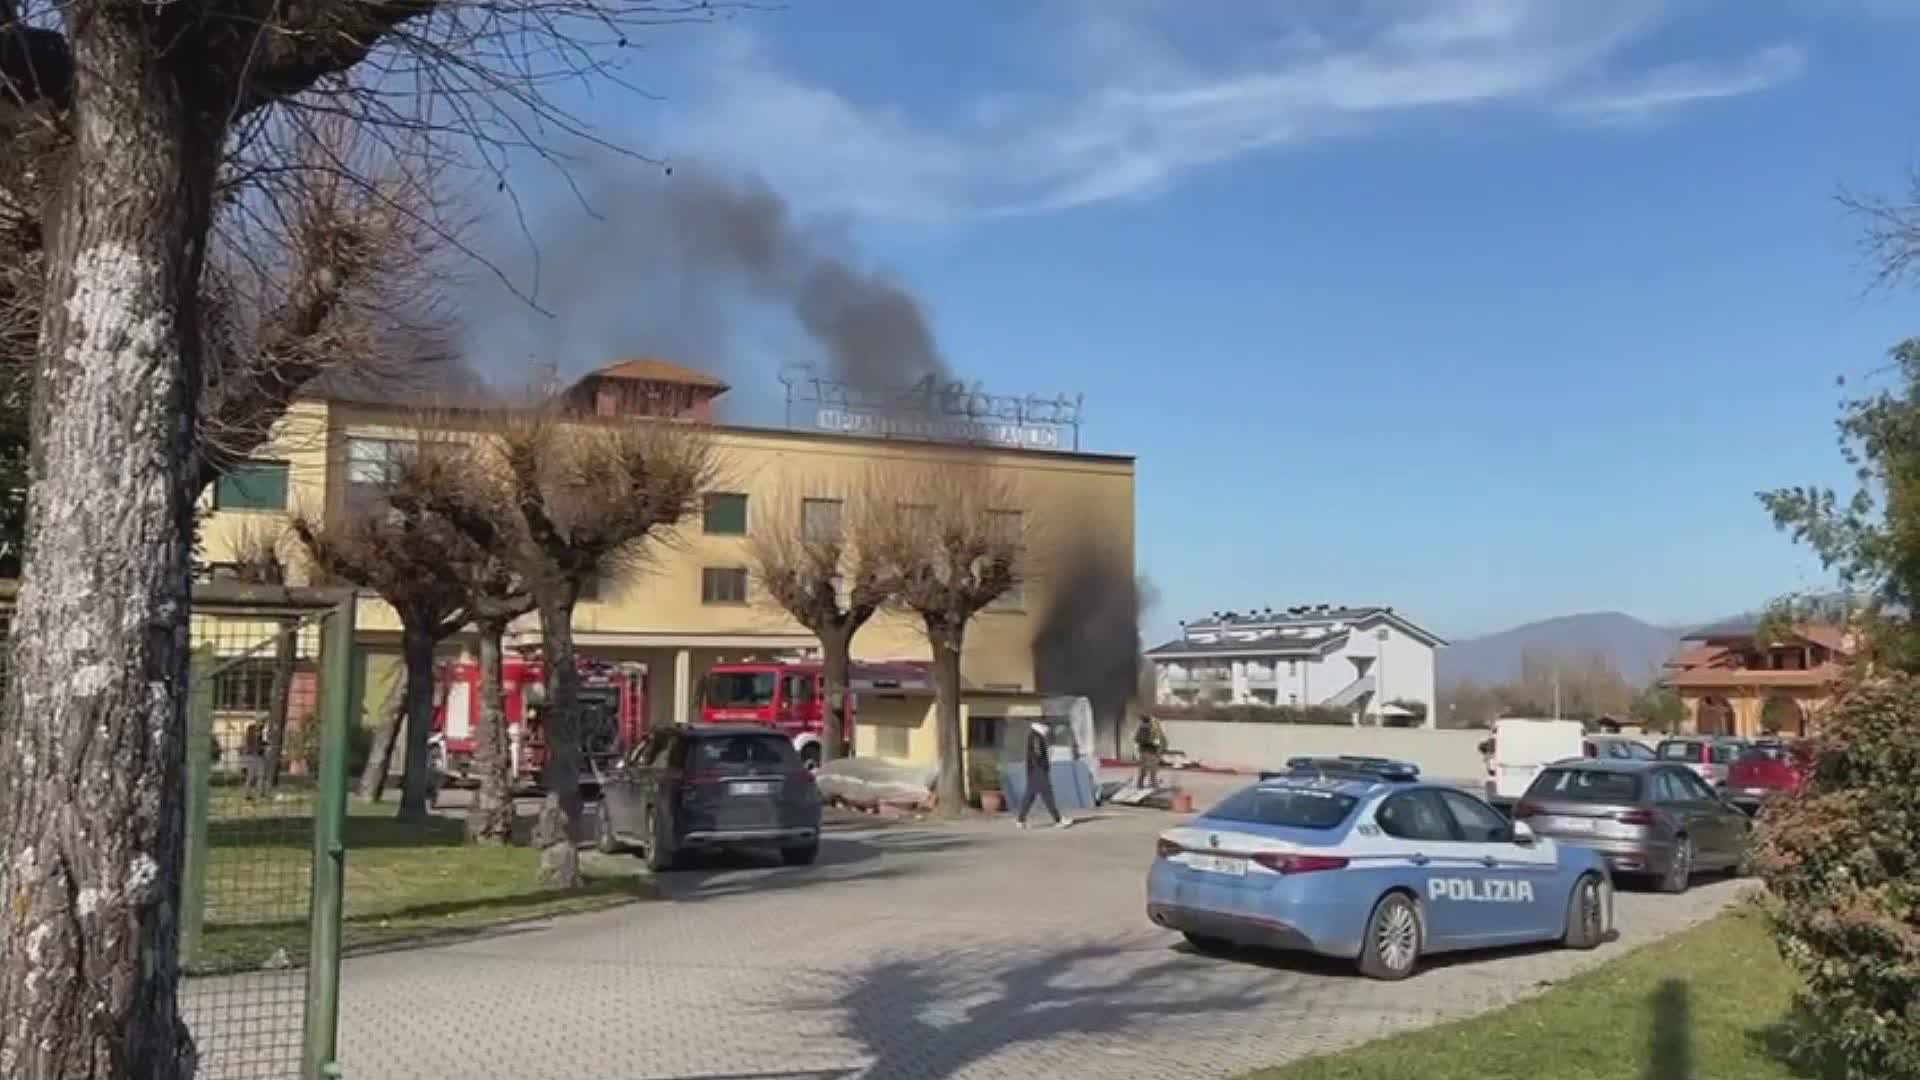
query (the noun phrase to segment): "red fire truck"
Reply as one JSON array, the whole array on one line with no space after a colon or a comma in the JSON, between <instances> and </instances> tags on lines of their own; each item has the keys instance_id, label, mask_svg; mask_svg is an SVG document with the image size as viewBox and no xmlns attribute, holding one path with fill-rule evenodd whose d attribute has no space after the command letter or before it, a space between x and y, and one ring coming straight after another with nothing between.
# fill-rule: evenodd
<instances>
[{"instance_id":1,"label":"red fire truck","mask_svg":"<svg viewBox=\"0 0 1920 1080\"><path fill-rule=\"evenodd\" d=\"M577 662L581 677L580 701L583 778L594 775L593 764L606 765L637 743L646 728L646 668L644 664L615 664L583 657ZM508 656L502 660L503 695L516 786L536 789L546 762L546 749L540 717L547 704L541 658L536 654ZM480 706L480 666L477 661L461 660L440 664L434 726L443 743L444 767L449 784L474 783L473 758Z\"/></svg>"},{"instance_id":2,"label":"red fire truck","mask_svg":"<svg viewBox=\"0 0 1920 1080\"><path fill-rule=\"evenodd\" d=\"M700 687L700 720L709 723L757 723L774 727L790 737L809 768L819 764L824 731L825 691L823 664L816 660L775 660L722 661L710 667ZM927 685L929 674L925 662L909 661L854 662L844 709L843 756L851 753L857 708L856 699L859 690L884 690Z\"/></svg>"}]
</instances>

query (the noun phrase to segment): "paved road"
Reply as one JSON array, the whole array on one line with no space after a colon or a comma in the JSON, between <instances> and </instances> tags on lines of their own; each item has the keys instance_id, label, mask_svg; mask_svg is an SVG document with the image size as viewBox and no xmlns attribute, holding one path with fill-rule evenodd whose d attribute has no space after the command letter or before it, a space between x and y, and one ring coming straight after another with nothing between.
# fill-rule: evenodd
<instances>
[{"instance_id":1,"label":"paved road","mask_svg":"<svg viewBox=\"0 0 1920 1080\"><path fill-rule=\"evenodd\" d=\"M730 862L667 876L664 900L438 948L352 959L345 971L341 1041L345 1075L356 1080L476 1080L690 1078L1127 1078L1216 1077L1487 1009L1711 915L1748 886L1714 881L1681 898L1626 892L1618 902L1622 939L1592 953L1530 950L1437 965L1411 981L1388 985L1360 979L1344 964L1301 959L1215 960L1193 954L1142 916L1142 873L1153 835L1171 816L1117 809L1069 831L1016 832L1002 818L938 827L903 825L830 837L819 865L804 870Z\"/></svg>"}]
</instances>

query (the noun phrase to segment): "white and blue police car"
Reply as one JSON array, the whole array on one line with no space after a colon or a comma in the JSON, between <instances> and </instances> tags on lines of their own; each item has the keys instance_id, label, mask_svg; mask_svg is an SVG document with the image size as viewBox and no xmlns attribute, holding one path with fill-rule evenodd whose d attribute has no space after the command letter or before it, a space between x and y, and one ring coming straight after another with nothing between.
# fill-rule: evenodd
<instances>
[{"instance_id":1,"label":"white and blue police car","mask_svg":"<svg viewBox=\"0 0 1920 1080\"><path fill-rule=\"evenodd\" d=\"M1269 777L1242 789L1187 824L1162 832L1148 882L1148 916L1156 924L1182 933L1202 952L1220 952L1240 945L1310 952L1353 959L1363 974L1380 979L1403 979L1415 971L1423 954L1557 940L1572 948L1593 949L1612 932L1612 885L1608 867L1597 853L1535 836L1479 799L1445 786L1386 781L1364 773L1308 772Z\"/></svg>"}]
</instances>

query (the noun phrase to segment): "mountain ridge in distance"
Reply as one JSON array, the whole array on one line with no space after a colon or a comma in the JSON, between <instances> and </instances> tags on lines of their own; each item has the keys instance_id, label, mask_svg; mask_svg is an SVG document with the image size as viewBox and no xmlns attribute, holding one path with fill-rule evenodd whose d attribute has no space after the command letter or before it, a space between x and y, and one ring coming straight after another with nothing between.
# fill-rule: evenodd
<instances>
[{"instance_id":1,"label":"mountain ridge in distance","mask_svg":"<svg viewBox=\"0 0 1920 1080\"><path fill-rule=\"evenodd\" d=\"M1665 661L1677 651L1685 629L1655 626L1624 613L1609 611L1565 615L1532 622L1492 634L1456 642L1436 653L1436 684L1444 686L1466 680L1482 683L1502 683L1520 678L1523 657L1529 652L1575 661L1596 655L1606 658L1622 676L1635 683L1652 681Z\"/></svg>"}]
</instances>

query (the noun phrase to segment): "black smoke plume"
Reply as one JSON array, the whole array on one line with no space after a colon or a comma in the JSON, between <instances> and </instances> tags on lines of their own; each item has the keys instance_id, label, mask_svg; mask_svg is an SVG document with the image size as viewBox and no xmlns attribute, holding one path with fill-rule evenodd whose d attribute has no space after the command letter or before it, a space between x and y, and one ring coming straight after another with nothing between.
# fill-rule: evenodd
<instances>
[{"instance_id":1,"label":"black smoke plume","mask_svg":"<svg viewBox=\"0 0 1920 1080\"><path fill-rule=\"evenodd\" d=\"M926 375L944 376L948 373L919 300L903 285L881 272L856 265L848 255L831 249L820 232L797 224L783 199L763 184L752 181L732 183L698 169L679 169L666 181L664 196L679 251L685 265L733 277L763 298L788 308L821 352L830 374L859 387L878 388L906 385Z\"/></svg>"},{"instance_id":2,"label":"black smoke plume","mask_svg":"<svg viewBox=\"0 0 1920 1080\"><path fill-rule=\"evenodd\" d=\"M949 372L920 301L902 281L864 262L845 235L824 223L801 220L778 194L757 180L731 178L695 165L662 170L630 162L595 161L574 172L577 194L557 193L511 232L522 251L494 261L545 313L490 285L471 302L466 345L478 368L499 378L524 374L530 365L552 365L566 381L620 357L656 355L729 378L744 394L749 411L767 412L773 375L786 361L812 353L823 374L866 389L906 386L929 374L944 379ZM797 328L808 345L777 340Z\"/></svg>"},{"instance_id":3,"label":"black smoke plume","mask_svg":"<svg viewBox=\"0 0 1920 1080\"><path fill-rule=\"evenodd\" d=\"M1141 658L1140 617L1149 600L1147 587L1134 576L1133 568L1102 545L1076 541L1063 550L1058 571L1049 574L1046 603L1035 630L1032 652L1037 687L1042 693L1085 696L1092 704L1099 736L1111 733L1113 747L1100 747L1101 752L1121 756L1126 706L1137 694Z\"/></svg>"}]
</instances>

